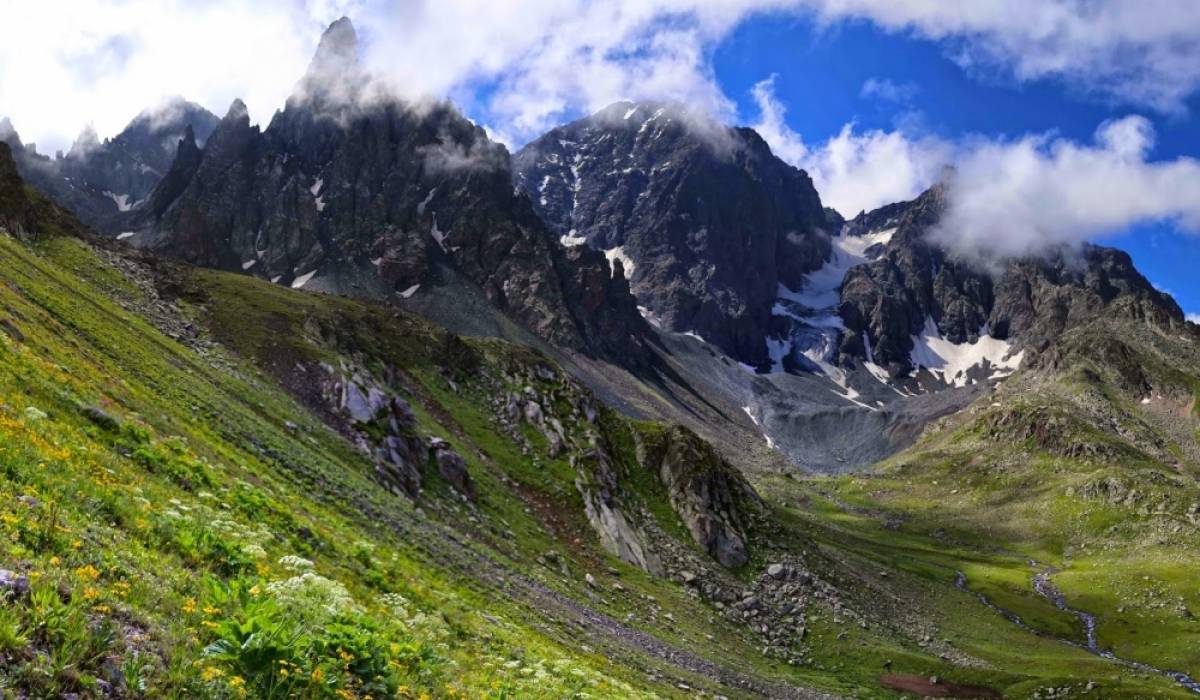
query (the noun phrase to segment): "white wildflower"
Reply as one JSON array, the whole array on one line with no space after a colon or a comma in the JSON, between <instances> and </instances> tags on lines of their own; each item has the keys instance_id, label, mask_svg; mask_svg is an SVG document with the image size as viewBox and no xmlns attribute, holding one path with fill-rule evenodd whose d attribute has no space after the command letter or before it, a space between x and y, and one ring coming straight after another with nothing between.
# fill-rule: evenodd
<instances>
[{"instance_id":1,"label":"white wildflower","mask_svg":"<svg viewBox=\"0 0 1200 700\"><path fill-rule=\"evenodd\" d=\"M298 572L309 571L313 569L315 565L313 561L294 555L285 555L279 559L279 565L288 570Z\"/></svg>"}]
</instances>

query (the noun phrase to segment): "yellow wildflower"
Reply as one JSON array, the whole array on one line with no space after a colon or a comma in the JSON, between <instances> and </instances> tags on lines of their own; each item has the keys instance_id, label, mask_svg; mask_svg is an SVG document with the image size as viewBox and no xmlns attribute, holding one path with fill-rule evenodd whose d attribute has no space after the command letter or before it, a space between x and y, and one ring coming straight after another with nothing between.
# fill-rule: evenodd
<instances>
[{"instance_id":1,"label":"yellow wildflower","mask_svg":"<svg viewBox=\"0 0 1200 700\"><path fill-rule=\"evenodd\" d=\"M319 667L313 669L311 673L311 678L312 682L320 684L324 678L324 671Z\"/></svg>"},{"instance_id":2,"label":"yellow wildflower","mask_svg":"<svg viewBox=\"0 0 1200 700\"><path fill-rule=\"evenodd\" d=\"M214 615L220 612L220 609L212 606L206 606L202 609L205 614L210 615Z\"/></svg>"},{"instance_id":3,"label":"yellow wildflower","mask_svg":"<svg viewBox=\"0 0 1200 700\"><path fill-rule=\"evenodd\" d=\"M52 567L56 567L60 565L61 561L58 556L52 556L49 561L49 563Z\"/></svg>"},{"instance_id":4,"label":"yellow wildflower","mask_svg":"<svg viewBox=\"0 0 1200 700\"><path fill-rule=\"evenodd\" d=\"M218 667L212 666L208 666L203 669L201 673L202 680L210 681L224 676L224 671Z\"/></svg>"},{"instance_id":5,"label":"yellow wildflower","mask_svg":"<svg viewBox=\"0 0 1200 700\"><path fill-rule=\"evenodd\" d=\"M193 613L196 609L196 602L194 598L190 598L185 601L182 607L183 612L187 614Z\"/></svg>"},{"instance_id":6,"label":"yellow wildflower","mask_svg":"<svg viewBox=\"0 0 1200 700\"><path fill-rule=\"evenodd\" d=\"M86 586L84 590L82 595L85 600L93 600L97 598L100 594L99 590L92 586Z\"/></svg>"},{"instance_id":7,"label":"yellow wildflower","mask_svg":"<svg viewBox=\"0 0 1200 700\"><path fill-rule=\"evenodd\" d=\"M88 564L73 570L76 576L82 579L95 581L100 575L100 571L90 564Z\"/></svg>"}]
</instances>

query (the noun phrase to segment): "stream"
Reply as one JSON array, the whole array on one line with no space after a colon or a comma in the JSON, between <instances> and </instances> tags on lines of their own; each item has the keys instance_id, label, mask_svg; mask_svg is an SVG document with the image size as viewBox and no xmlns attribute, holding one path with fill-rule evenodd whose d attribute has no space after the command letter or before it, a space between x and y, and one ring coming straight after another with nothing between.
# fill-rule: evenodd
<instances>
[{"instance_id":1,"label":"stream","mask_svg":"<svg viewBox=\"0 0 1200 700\"><path fill-rule=\"evenodd\" d=\"M1051 634L1031 627L1016 614L995 604L983 594L969 589L966 576L962 571L956 572L955 586L960 590L974 596L984 605L1019 627L1039 636L1082 649L1101 657L1130 668L1163 676L1172 680L1181 686L1200 695L1200 682L1184 672L1161 669L1145 663L1117 656L1112 651L1100 648L1096 634L1096 616L1068 606L1063 595L1054 585L1052 579L1055 570L1050 567L1043 567L1035 573L1032 584L1035 591L1060 610L1078 618L1084 625L1086 643L1082 644L1076 641ZM1039 564L1031 560L1030 565L1037 569Z\"/></svg>"}]
</instances>

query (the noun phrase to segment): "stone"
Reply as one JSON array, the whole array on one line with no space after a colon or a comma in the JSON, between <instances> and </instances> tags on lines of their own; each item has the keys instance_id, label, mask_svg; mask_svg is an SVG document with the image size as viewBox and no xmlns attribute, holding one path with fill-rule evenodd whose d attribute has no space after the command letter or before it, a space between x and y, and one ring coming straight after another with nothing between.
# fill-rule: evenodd
<instances>
[{"instance_id":1,"label":"stone","mask_svg":"<svg viewBox=\"0 0 1200 700\"><path fill-rule=\"evenodd\" d=\"M431 447L433 458L437 466L439 475L445 480L458 492L473 502L476 498L476 491L465 461L459 454L443 443L437 447Z\"/></svg>"},{"instance_id":2,"label":"stone","mask_svg":"<svg viewBox=\"0 0 1200 700\"><path fill-rule=\"evenodd\" d=\"M87 406L80 410L87 419L97 426L107 431L113 432L120 428L120 421L109 413L96 406Z\"/></svg>"},{"instance_id":3,"label":"stone","mask_svg":"<svg viewBox=\"0 0 1200 700\"><path fill-rule=\"evenodd\" d=\"M29 593L29 582L28 577L6 569L0 569L0 597L22 598Z\"/></svg>"},{"instance_id":4,"label":"stone","mask_svg":"<svg viewBox=\"0 0 1200 700\"><path fill-rule=\"evenodd\" d=\"M787 577L788 569L783 564L777 563L770 564L767 569L767 574L774 579L781 580Z\"/></svg>"}]
</instances>

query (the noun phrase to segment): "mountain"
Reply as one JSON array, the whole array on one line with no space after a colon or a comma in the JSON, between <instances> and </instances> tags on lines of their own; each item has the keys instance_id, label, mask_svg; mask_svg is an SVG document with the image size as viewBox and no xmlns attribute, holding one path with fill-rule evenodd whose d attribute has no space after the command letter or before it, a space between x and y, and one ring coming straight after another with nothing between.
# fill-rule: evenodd
<instances>
[{"instance_id":1,"label":"mountain","mask_svg":"<svg viewBox=\"0 0 1200 700\"><path fill-rule=\"evenodd\" d=\"M1020 364L1018 356L1034 357L1065 332L1103 314L1122 313L1170 329L1184 324L1183 312L1169 295L1157 291L1135 268L1125 252L1093 245L1053 250L1039 256L995 261L972 260L953 255L931 236L946 206L947 185L937 185L913 201L890 205L845 223L834 244L838 254L794 293L783 294L774 309L786 328L773 341L778 356L791 363L852 368L862 363L886 381L911 379L924 368L924 381L908 382L913 390L1007 374Z\"/></svg>"},{"instance_id":2,"label":"mountain","mask_svg":"<svg viewBox=\"0 0 1200 700\"><path fill-rule=\"evenodd\" d=\"M1116 249L1085 245L1014 259L979 259L947 245L940 224L955 195L954 172L919 197L845 219L823 206L806 175L779 162L751 130L725 128L669 103L624 103L549 133L512 158L450 104L391 98L359 64L354 26L342 19L330 26L292 97L263 130L237 101L207 136L184 124L152 192L97 234L21 174L31 153L5 124L0 161L0 687L18 697L267 697L1194 698L1200 687L1200 331ZM106 146L86 137L61 162Z\"/></svg>"},{"instance_id":3,"label":"mountain","mask_svg":"<svg viewBox=\"0 0 1200 700\"><path fill-rule=\"evenodd\" d=\"M621 271L612 271L602 255L586 249L566 249L546 229L524 196L514 192L508 153L448 102L410 103L378 92L357 61L357 40L350 20L339 20L326 31L305 76L265 130L251 125L244 105L237 100L203 146L184 137L174 164L144 207L131 213L123 225L132 244L207 267L237 271L294 287L404 302L464 279L493 306L557 346L637 364L648 356L643 339L647 332Z\"/></svg>"},{"instance_id":4,"label":"mountain","mask_svg":"<svg viewBox=\"0 0 1200 700\"><path fill-rule=\"evenodd\" d=\"M1121 313L1169 328L1183 326L1183 313L1170 296L1156 290L1134 267L1129 255L1121 251L1094 245L1052 251L1043 256L1001 261L998 274L977 261L957 259L927 238L946 207L944 187L936 187L894 213L894 235L874 260L849 272L842 286L840 311L847 330L839 349L841 354L875 361L893 376L905 376L919 363L913 349L934 335L953 345L977 345L988 338L1012 343L1014 351L1041 352L1065 332L1102 314Z\"/></svg>"},{"instance_id":5,"label":"mountain","mask_svg":"<svg viewBox=\"0 0 1200 700\"><path fill-rule=\"evenodd\" d=\"M85 129L65 155L61 153L51 158L38 153L35 146L22 144L19 136L7 118L0 123L0 140L10 144L23 177L90 226L108 231L122 212L127 212L145 199L169 169L175 158L179 142L188 132L203 142L217 125L218 118L198 105L175 98L154 109L143 110L116 137L100 142L91 126Z\"/></svg>"},{"instance_id":6,"label":"mountain","mask_svg":"<svg viewBox=\"0 0 1200 700\"><path fill-rule=\"evenodd\" d=\"M771 322L771 307L780 287L797 288L807 273L819 268L831 251L821 201L808 176L777 158L754 130L721 126L674 103L622 103L550 131L514 155L515 181L531 198L537 211L568 246L587 245L620 262L647 317L668 331L694 333L741 361L756 366L768 365L766 338Z\"/></svg>"}]
</instances>

